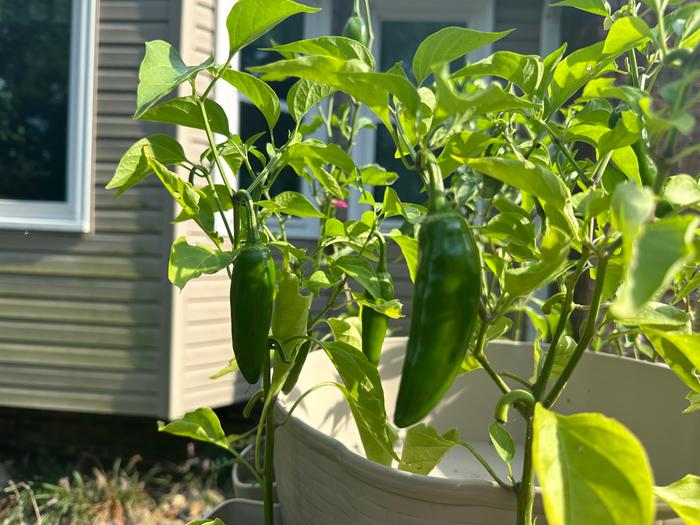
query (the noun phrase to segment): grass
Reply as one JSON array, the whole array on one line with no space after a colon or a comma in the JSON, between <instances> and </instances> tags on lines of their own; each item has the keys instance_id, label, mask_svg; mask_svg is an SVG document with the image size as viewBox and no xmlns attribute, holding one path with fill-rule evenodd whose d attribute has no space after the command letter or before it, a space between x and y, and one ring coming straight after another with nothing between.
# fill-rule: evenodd
<instances>
[{"instance_id":1,"label":"grass","mask_svg":"<svg viewBox=\"0 0 700 525\"><path fill-rule=\"evenodd\" d=\"M10 481L0 494L0 525L182 525L193 519L201 518L208 508L223 500L226 486L229 482L232 460L227 457L210 459L192 456L180 465L162 463L148 468L143 467L141 458L137 455L126 462L116 459L110 468L103 468L96 460L81 461L79 467L71 468L49 459L31 461L25 458L12 468L16 480Z\"/></svg>"}]
</instances>

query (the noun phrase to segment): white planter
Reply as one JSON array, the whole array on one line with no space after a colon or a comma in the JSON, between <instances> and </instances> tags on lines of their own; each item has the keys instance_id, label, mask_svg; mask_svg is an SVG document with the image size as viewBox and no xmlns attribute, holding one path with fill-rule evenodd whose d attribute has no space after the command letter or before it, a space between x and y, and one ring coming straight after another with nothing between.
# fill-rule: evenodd
<instances>
[{"instance_id":1,"label":"white planter","mask_svg":"<svg viewBox=\"0 0 700 525\"><path fill-rule=\"evenodd\" d=\"M244 465L237 461L232 468L232 480L234 495L235 498L263 501L262 487L256 480L248 468ZM255 445L251 444L244 448L241 454L244 458L248 460L251 465L254 464L254 449ZM273 482L273 490L274 500L277 501L276 485Z\"/></svg>"},{"instance_id":2,"label":"white planter","mask_svg":"<svg viewBox=\"0 0 700 525\"><path fill-rule=\"evenodd\" d=\"M263 502L253 500L236 498L224 501L210 512L205 518L212 520L218 518L222 520L226 525L262 525L264 518ZM274 512L274 517L275 525L282 525L282 520L279 505L275 503Z\"/></svg>"},{"instance_id":3,"label":"white planter","mask_svg":"<svg viewBox=\"0 0 700 525\"><path fill-rule=\"evenodd\" d=\"M450 451L430 476L416 475L381 466L366 459L350 412L340 392L329 386L311 394L297 408L292 418L276 431L275 462L277 486L285 525L346 525L365 524L388 525L507 525L515 521L515 500L511 493L499 488L466 450L456 448ZM555 408L562 413L592 411L601 412L624 423L641 439L649 454L657 484L667 484L687 474L700 472L700 419L680 413L686 406L684 386L667 367L602 354L586 353ZM493 409L500 393L483 371L479 370L459 377L440 404L425 421L444 431L457 426L462 438L476 446L505 478L505 471L489 443L487 426L493 419ZM277 400L276 416L281 419L302 392L319 382L338 379L333 366L322 351L310 355L294 392ZM533 370L532 350L522 343L493 343L488 350L488 356L496 368L529 377ZM386 341L380 367L388 412L393 411L405 348L405 338L391 338ZM682 523L664 503L657 506L657 523L667 525ZM515 413L508 427L516 441L522 441L523 427ZM534 505L539 523L544 523L539 495Z\"/></svg>"}]
</instances>

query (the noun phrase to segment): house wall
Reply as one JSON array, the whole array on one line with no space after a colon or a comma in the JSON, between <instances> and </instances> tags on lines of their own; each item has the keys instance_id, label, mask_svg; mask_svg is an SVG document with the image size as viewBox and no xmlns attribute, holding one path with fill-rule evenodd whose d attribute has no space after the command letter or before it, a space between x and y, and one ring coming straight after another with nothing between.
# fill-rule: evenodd
<instances>
[{"instance_id":1,"label":"house wall","mask_svg":"<svg viewBox=\"0 0 700 525\"><path fill-rule=\"evenodd\" d=\"M174 0L100 0L98 9L94 163L91 177L94 195L94 214L89 234L61 234L49 232L0 231L0 405L128 414L160 414L165 410L167 393L163 388L168 373L162 366L164 353L168 351L170 289L165 270L172 234L169 222L173 212L171 202L153 179L119 197L104 189L124 151L136 140L153 132L173 133L170 127L144 124L132 120L139 65L144 51L143 41L160 38L176 42L179 35L179 2Z\"/></svg>"}]
</instances>

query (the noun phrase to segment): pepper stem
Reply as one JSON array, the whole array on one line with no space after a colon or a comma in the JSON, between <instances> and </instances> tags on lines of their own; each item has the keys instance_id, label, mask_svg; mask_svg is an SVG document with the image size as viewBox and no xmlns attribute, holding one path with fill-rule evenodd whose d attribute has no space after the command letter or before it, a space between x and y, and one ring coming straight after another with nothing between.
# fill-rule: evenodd
<instances>
[{"instance_id":1,"label":"pepper stem","mask_svg":"<svg viewBox=\"0 0 700 525\"><path fill-rule=\"evenodd\" d=\"M234 198L245 206L247 219L247 233L246 242L250 243L259 242L260 238L258 231L258 224L254 209L254 204L251 195L245 190L241 189L235 193Z\"/></svg>"}]
</instances>

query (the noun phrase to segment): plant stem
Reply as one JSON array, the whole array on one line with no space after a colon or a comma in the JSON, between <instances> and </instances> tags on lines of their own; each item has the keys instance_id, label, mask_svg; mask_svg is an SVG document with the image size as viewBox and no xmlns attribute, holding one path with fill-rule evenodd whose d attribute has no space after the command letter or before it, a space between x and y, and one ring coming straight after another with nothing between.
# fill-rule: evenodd
<instances>
[{"instance_id":1,"label":"plant stem","mask_svg":"<svg viewBox=\"0 0 700 525\"><path fill-rule=\"evenodd\" d=\"M607 254L600 254L596 276L596 280L590 310L583 333L569 360L557 381L543 403L546 408L550 407L556 400L566 385L570 377L595 334L596 323L602 302L602 295L608 263L609 258Z\"/></svg>"},{"instance_id":2,"label":"plant stem","mask_svg":"<svg viewBox=\"0 0 700 525\"><path fill-rule=\"evenodd\" d=\"M533 443L533 417L531 412L527 420L526 438L524 452L524 461L521 482L516 486L517 504L517 514L516 525L531 525L534 500L535 495L534 478L533 453L532 449Z\"/></svg>"},{"instance_id":3,"label":"plant stem","mask_svg":"<svg viewBox=\"0 0 700 525\"><path fill-rule=\"evenodd\" d=\"M507 393L511 390L505 382L488 361L484 353L485 339L488 326L487 322L482 319L480 328L474 352L474 356L503 393Z\"/></svg>"},{"instance_id":4,"label":"plant stem","mask_svg":"<svg viewBox=\"0 0 700 525\"><path fill-rule=\"evenodd\" d=\"M264 525L274 525L273 507L274 501L273 489L274 431L274 410L268 409L265 415L265 447L263 469L263 483ZM266 351L263 369L263 390L265 399L271 395L271 383L270 352Z\"/></svg>"},{"instance_id":5,"label":"plant stem","mask_svg":"<svg viewBox=\"0 0 700 525\"><path fill-rule=\"evenodd\" d=\"M491 476L498 485L507 490L512 490L513 486L505 482L498 476L490 465L478 452L472 445L465 441L459 441L458 444L469 451L485 469Z\"/></svg>"}]
</instances>

